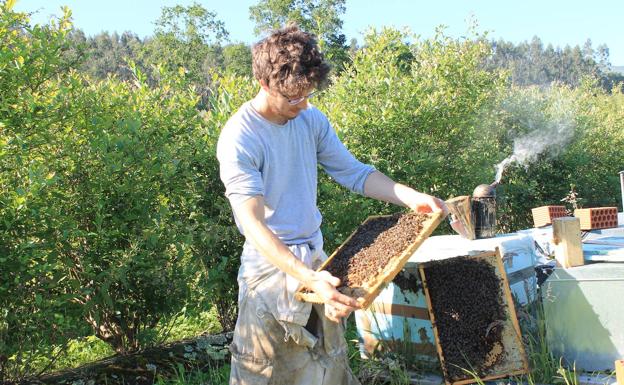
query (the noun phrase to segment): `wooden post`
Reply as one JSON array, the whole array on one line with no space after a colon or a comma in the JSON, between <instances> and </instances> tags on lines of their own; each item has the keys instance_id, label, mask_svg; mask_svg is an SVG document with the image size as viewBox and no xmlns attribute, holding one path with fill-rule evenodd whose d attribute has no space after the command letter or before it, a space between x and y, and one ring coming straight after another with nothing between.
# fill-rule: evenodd
<instances>
[{"instance_id":1,"label":"wooden post","mask_svg":"<svg viewBox=\"0 0 624 385\"><path fill-rule=\"evenodd\" d=\"M580 221L578 218L570 217L561 217L553 220L553 242L555 245L555 257L559 265L565 268L584 265L584 260L581 240Z\"/></svg>"},{"instance_id":2,"label":"wooden post","mask_svg":"<svg viewBox=\"0 0 624 385\"><path fill-rule=\"evenodd\" d=\"M624 385L624 360L616 360L615 363L616 377L616 381L618 385Z\"/></svg>"}]
</instances>

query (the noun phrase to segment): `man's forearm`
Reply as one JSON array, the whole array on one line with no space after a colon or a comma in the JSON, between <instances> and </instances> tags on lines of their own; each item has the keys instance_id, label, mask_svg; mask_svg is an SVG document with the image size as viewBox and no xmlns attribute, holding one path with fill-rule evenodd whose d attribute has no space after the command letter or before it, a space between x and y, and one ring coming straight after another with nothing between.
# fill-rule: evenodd
<instances>
[{"instance_id":1,"label":"man's forearm","mask_svg":"<svg viewBox=\"0 0 624 385\"><path fill-rule=\"evenodd\" d=\"M297 258L290 250L268 227L264 222L264 201L260 198L252 198L241 204L241 207L236 210L237 217L243 228L245 236L264 257L270 262L284 272L306 285L311 278L313 271Z\"/></svg>"},{"instance_id":2,"label":"man's forearm","mask_svg":"<svg viewBox=\"0 0 624 385\"><path fill-rule=\"evenodd\" d=\"M407 186L397 183L379 171L375 171L368 176L365 182L364 189L364 195L380 200L409 208L414 211L424 212L441 211L446 212L446 208L444 202L437 198L417 191Z\"/></svg>"},{"instance_id":3,"label":"man's forearm","mask_svg":"<svg viewBox=\"0 0 624 385\"><path fill-rule=\"evenodd\" d=\"M290 250L265 224L256 222L249 224L244 229L245 235L263 256L274 265L287 274L293 277L306 286L312 274L312 270L299 260Z\"/></svg>"},{"instance_id":4,"label":"man's forearm","mask_svg":"<svg viewBox=\"0 0 624 385\"><path fill-rule=\"evenodd\" d=\"M340 284L340 280L326 271L317 272L309 268L294 255L290 250L271 230L264 221L264 199L260 196L255 196L242 203L234 209L237 218L242 227L246 237L267 260L282 271L296 279L308 288L315 292L328 307L325 309L334 309L332 313L326 315L336 323L340 317L346 316L352 311L358 308L359 304L356 300L337 291L336 287Z\"/></svg>"},{"instance_id":5,"label":"man's forearm","mask_svg":"<svg viewBox=\"0 0 624 385\"><path fill-rule=\"evenodd\" d=\"M375 171L369 175L365 182L364 191L364 195L376 199L402 206L409 207L409 204L415 191L408 187L395 182L384 174L378 171Z\"/></svg>"}]
</instances>

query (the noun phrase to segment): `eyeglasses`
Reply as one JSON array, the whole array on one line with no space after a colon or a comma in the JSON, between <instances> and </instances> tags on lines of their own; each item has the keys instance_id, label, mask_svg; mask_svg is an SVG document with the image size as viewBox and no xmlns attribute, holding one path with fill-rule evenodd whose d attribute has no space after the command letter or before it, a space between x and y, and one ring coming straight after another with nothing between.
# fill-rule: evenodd
<instances>
[{"instance_id":1,"label":"eyeglasses","mask_svg":"<svg viewBox=\"0 0 624 385\"><path fill-rule=\"evenodd\" d=\"M308 99L320 93L320 90L317 90L305 96L299 98L293 99L291 99L284 95L280 93L280 95L281 95L287 100L288 104L292 105L296 105L300 103L304 100Z\"/></svg>"}]
</instances>

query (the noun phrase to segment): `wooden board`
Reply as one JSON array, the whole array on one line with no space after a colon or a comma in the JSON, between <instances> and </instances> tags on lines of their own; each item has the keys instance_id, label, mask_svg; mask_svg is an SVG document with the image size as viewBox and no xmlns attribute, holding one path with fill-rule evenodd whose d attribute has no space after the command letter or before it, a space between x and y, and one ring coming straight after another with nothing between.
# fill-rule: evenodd
<instances>
[{"instance_id":1,"label":"wooden board","mask_svg":"<svg viewBox=\"0 0 624 385\"><path fill-rule=\"evenodd\" d=\"M472 206L470 196L460 196L448 200L445 202L451 214L458 220L459 220L466 234L459 234L468 239L473 240L476 238L475 231L474 220L472 214Z\"/></svg>"},{"instance_id":2,"label":"wooden board","mask_svg":"<svg viewBox=\"0 0 624 385\"><path fill-rule=\"evenodd\" d=\"M412 255L418 248L432 233L445 217L445 213L440 212L428 214L429 218L422 224L422 228L415 241L410 244L400 255L393 258L389 262L377 276L371 278L370 282L365 282L362 287L356 288L340 288L341 291L355 298L362 298L359 301L361 307L366 308L373 302L386 283L391 282L402 269ZM295 294L295 298L301 301L316 303L323 303L322 299L314 292L307 292L302 286ZM330 264L332 260L351 240L358 230L356 229L328 258L319 268L317 271L322 271ZM391 216L371 216L366 219L360 227L369 221L378 218Z\"/></svg>"},{"instance_id":3,"label":"wooden board","mask_svg":"<svg viewBox=\"0 0 624 385\"><path fill-rule=\"evenodd\" d=\"M502 302L506 310L507 318L504 326L502 339L503 345L504 360L491 369L494 373L486 377L478 379L474 378L469 378L453 382L446 378L446 372L444 369L445 377L445 383L448 385L462 385L481 381L483 382L505 377L510 376L527 374L529 370L528 361L524 347L522 342L521 333L505 270L502 261L500 251L497 247L494 252L485 252L469 257L485 261L495 267L495 271L501 282L502 290ZM441 366L445 367L445 360L442 346L440 345L439 332L438 327L433 309L425 272L426 266L439 261L432 261L420 265L419 268L427 305L432 323L436 348Z\"/></svg>"},{"instance_id":4,"label":"wooden board","mask_svg":"<svg viewBox=\"0 0 624 385\"><path fill-rule=\"evenodd\" d=\"M616 377L617 385L624 385L624 360L617 360L615 361L615 365Z\"/></svg>"}]
</instances>

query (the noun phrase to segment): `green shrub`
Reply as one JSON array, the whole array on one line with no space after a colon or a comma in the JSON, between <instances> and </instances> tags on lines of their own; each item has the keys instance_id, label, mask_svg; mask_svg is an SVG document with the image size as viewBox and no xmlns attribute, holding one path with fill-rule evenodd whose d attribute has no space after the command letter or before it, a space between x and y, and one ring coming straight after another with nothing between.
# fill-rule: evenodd
<instances>
[{"instance_id":1,"label":"green shrub","mask_svg":"<svg viewBox=\"0 0 624 385\"><path fill-rule=\"evenodd\" d=\"M29 357L48 354L69 339L93 333L120 353L153 343L153 328L163 319L178 313L185 306L199 310L216 303L224 327L231 327L235 316L236 283L235 276L241 242L222 190L214 148L219 129L215 115L197 112L198 96L181 73L168 73L158 68L160 82L153 89L147 86L145 76L133 66L134 81L125 83L113 78L98 83L76 72L66 63L56 60L65 46L65 36L69 28L69 12L56 24L46 27L28 25L28 18L3 5L0 32L10 50L2 50L1 62L0 147L0 255L0 330L2 358L2 375L14 379L34 371Z\"/></svg>"},{"instance_id":2,"label":"green shrub","mask_svg":"<svg viewBox=\"0 0 624 385\"><path fill-rule=\"evenodd\" d=\"M531 161L524 164L512 164L503 175L502 183L498 188L498 209L499 231L509 232L532 226L531 208L550 204L561 205L572 188L578 194L581 204L587 207L618 205L618 172L624 164L624 157L621 150L624 146L622 112L624 101L620 92L608 96L589 78L582 87L572 89L568 86L555 84L546 89L535 87L512 87L499 96L499 103L487 120L488 134L496 138L499 153L496 163L514 153L514 144L520 138L534 140L529 147L542 149Z\"/></svg>"},{"instance_id":3,"label":"green shrub","mask_svg":"<svg viewBox=\"0 0 624 385\"><path fill-rule=\"evenodd\" d=\"M622 209L621 195L619 189L619 181L618 172L624 170L624 95L621 89L614 90L611 94L604 92L595 82L586 85L579 94L579 124L584 128L578 140L570 148L564 161L570 165L571 183L577 186L579 194L585 201L585 207L608 206L617 206Z\"/></svg>"},{"instance_id":4,"label":"green shrub","mask_svg":"<svg viewBox=\"0 0 624 385\"><path fill-rule=\"evenodd\" d=\"M326 112L347 147L361 160L372 164L392 178L419 190L443 198L470 193L465 187L482 183L487 172L485 165L491 162L492 148L487 137L480 135L480 119L492 106L498 91L504 84L501 76L481 69L480 64L489 52L489 46L481 40L451 40L439 32L433 39L406 44L407 34L391 29L385 29L380 32L372 31L366 36L365 47L356 53L351 65L337 78L320 103L320 108ZM321 188L321 203L325 218L325 234L331 244L338 244L368 215L397 210L346 193L324 179ZM347 208L352 215L344 215Z\"/></svg>"},{"instance_id":5,"label":"green shrub","mask_svg":"<svg viewBox=\"0 0 624 385\"><path fill-rule=\"evenodd\" d=\"M58 177L56 171L62 168L61 143L66 132L62 123L69 114L69 99L62 99L67 93L67 87L58 87L61 83L72 85L68 80L69 68L59 58L62 51L67 48L65 38L70 27L68 11L50 26L30 26L27 14L12 12L13 1L0 3L0 145L0 381L4 378L19 378L33 371L31 356L51 353L45 342L61 343L68 337L80 334L81 328L72 323L80 309L71 302L72 295L61 287L61 283L68 278L63 271L63 264L55 250L57 234L61 230L62 206L49 203L59 199Z\"/></svg>"}]
</instances>

